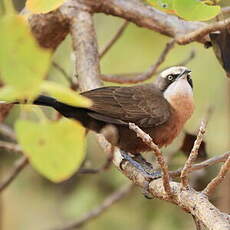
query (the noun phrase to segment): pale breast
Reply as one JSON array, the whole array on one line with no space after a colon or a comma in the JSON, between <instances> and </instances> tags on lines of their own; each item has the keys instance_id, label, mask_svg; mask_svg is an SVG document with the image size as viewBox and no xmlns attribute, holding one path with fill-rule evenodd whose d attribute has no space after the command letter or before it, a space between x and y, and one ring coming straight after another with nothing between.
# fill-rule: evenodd
<instances>
[{"instance_id":1,"label":"pale breast","mask_svg":"<svg viewBox=\"0 0 230 230\"><path fill-rule=\"evenodd\" d=\"M177 114L180 121L180 122L185 123L191 116L194 110L195 105L194 107L193 92L191 87L188 83L186 79L182 79L177 81L171 85L169 87L164 94L164 96L173 108Z\"/></svg>"},{"instance_id":2,"label":"pale breast","mask_svg":"<svg viewBox=\"0 0 230 230\"><path fill-rule=\"evenodd\" d=\"M157 128L154 133L154 138L156 143L160 146L166 146L170 144L181 131L183 127L187 120L191 117L194 110L195 105L194 107L193 93L191 88L186 79L182 79L178 81L181 81L174 84L173 84L168 88L164 94L164 96L170 104L172 107L172 111L171 116L168 122L161 127Z\"/></svg>"}]
</instances>

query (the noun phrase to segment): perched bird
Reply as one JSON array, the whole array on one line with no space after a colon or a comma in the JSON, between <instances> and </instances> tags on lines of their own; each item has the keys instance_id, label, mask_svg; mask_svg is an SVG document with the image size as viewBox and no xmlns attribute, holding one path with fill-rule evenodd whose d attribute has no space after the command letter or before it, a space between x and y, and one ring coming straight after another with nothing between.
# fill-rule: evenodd
<instances>
[{"instance_id":1,"label":"perched bird","mask_svg":"<svg viewBox=\"0 0 230 230\"><path fill-rule=\"evenodd\" d=\"M81 108L70 106L60 102L53 98L46 96L39 96L34 102L34 104L52 107L66 117L75 119L81 122L84 127L99 132L105 125L110 124L114 125L118 131L118 141L117 145L121 150L135 154L149 150L149 147L137 136L135 132L129 129L129 122L134 123L142 129L152 137L154 142L160 147L169 145L180 132L186 122L191 116L194 110L193 91L193 86L191 76L191 72L188 68L180 66L176 66L164 70L158 77L154 83L125 87L116 86L99 88L81 93L84 96L92 100L93 104L90 108Z\"/></svg>"}]
</instances>

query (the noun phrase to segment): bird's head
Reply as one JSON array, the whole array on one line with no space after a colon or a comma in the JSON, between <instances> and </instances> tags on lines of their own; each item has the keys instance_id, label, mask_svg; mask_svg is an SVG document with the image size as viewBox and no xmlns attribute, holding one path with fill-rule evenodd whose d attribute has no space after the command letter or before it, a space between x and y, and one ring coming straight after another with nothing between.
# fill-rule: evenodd
<instances>
[{"instance_id":1,"label":"bird's head","mask_svg":"<svg viewBox=\"0 0 230 230\"><path fill-rule=\"evenodd\" d=\"M193 85L191 77L191 70L190 70L186 67L180 66L176 66L167 69L162 72L157 79L156 82L157 87L161 90L165 98L171 105L176 110L181 113L183 113L182 116L186 119L188 119L191 115L193 111L194 107L193 98Z\"/></svg>"},{"instance_id":2,"label":"bird's head","mask_svg":"<svg viewBox=\"0 0 230 230\"><path fill-rule=\"evenodd\" d=\"M161 72L156 81L156 84L160 90L164 93L168 90L179 90L178 87L183 85L184 87L182 88L187 88L187 90L192 91L193 87L193 83L191 77L191 69L190 71L187 67L181 66L173 66L175 67L171 67Z\"/></svg>"}]
</instances>

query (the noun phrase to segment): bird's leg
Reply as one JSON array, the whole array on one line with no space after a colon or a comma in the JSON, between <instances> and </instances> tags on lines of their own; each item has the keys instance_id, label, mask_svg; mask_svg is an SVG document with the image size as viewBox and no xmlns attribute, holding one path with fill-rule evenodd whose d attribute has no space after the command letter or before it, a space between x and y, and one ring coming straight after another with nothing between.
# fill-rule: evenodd
<instances>
[{"instance_id":1,"label":"bird's leg","mask_svg":"<svg viewBox=\"0 0 230 230\"><path fill-rule=\"evenodd\" d=\"M141 155L142 154L135 154L135 155L133 158L130 154L123 151L121 151L121 156L122 154L123 159L127 161L137 169L146 177L152 180L158 179L162 176L160 171L158 170L154 170L151 164L144 159ZM120 164L120 168L122 169L123 160Z\"/></svg>"},{"instance_id":2,"label":"bird's leg","mask_svg":"<svg viewBox=\"0 0 230 230\"><path fill-rule=\"evenodd\" d=\"M127 161L133 166L141 172L147 179L146 183L143 189L142 190L143 195L148 199L152 199L154 197L150 194L149 189L149 183L153 180L161 178L162 176L161 172L158 170L154 170L151 164L144 159L141 154L134 154L136 155L132 157L130 154L123 151L121 151L121 154L124 160ZM122 169L122 165L124 161L123 160L120 164L120 168Z\"/></svg>"}]
</instances>

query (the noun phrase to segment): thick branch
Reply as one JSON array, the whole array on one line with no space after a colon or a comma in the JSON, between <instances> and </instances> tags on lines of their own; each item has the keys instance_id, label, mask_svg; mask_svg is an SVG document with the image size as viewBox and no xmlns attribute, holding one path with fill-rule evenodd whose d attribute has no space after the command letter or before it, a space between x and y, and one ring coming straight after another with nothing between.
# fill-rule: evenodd
<instances>
[{"instance_id":1,"label":"thick branch","mask_svg":"<svg viewBox=\"0 0 230 230\"><path fill-rule=\"evenodd\" d=\"M161 12L137 0L97 0L69 0L57 10L46 14L34 14L29 17L29 21L32 32L42 47L47 48L56 49L60 43L64 40L69 31L70 18L74 16L76 9L90 12L92 13L99 12L120 17L128 21L132 22L141 27L156 31L168 36L173 37L181 36L207 25L205 23L195 22L190 22L179 19L178 17ZM206 41L208 39L202 39L202 42Z\"/></svg>"},{"instance_id":2,"label":"thick branch","mask_svg":"<svg viewBox=\"0 0 230 230\"><path fill-rule=\"evenodd\" d=\"M85 11L80 11L76 10L75 16L72 20L71 25L71 31L74 51L76 59L75 71L76 71L78 77L79 83L81 90L88 90L97 87L101 86L101 82L99 78L100 71L99 62L99 56L98 52L96 36L92 16L89 12Z\"/></svg>"},{"instance_id":3,"label":"thick branch","mask_svg":"<svg viewBox=\"0 0 230 230\"><path fill-rule=\"evenodd\" d=\"M201 221L203 222L206 227L210 230L228 230L230 226L230 216L226 214L221 212L214 206L209 202L206 196L201 193L197 192L191 188L185 190L181 190L181 184L176 182L170 182L170 186L173 192L173 200L169 198L165 192L162 179L154 180L150 183L149 182L149 177L145 177L142 173L127 161L124 161L120 152L118 149L116 149L113 162L118 169L122 169L122 173L129 178L132 182L136 184L140 187L146 189L146 184L149 183L149 189L150 194L159 199L166 200L175 204L195 216ZM110 147L108 143L103 137L100 137L100 142L105 151L108 151Z\"/></svg>"},{"instance_id":4,"label":"thick branch","mask_svg":"<svg viewBox=\"0 0 230 230\"><path fill-rule=\"evenodd\" d=\"M199 28L206 23L194 22L190 22L179 19L177 16L167 14L163 12L157 10L143 3L143 1L137 0L125 0L127 1L121 0L93 0L95 1L87 0L80 0L85 2L89 5L93 6L93 10L104 13L120 17L132 22L141 27L144 27L161 33L162 34L172 37L176 37L179 35L184 35Z\"/></svg>"}]
</instances>

